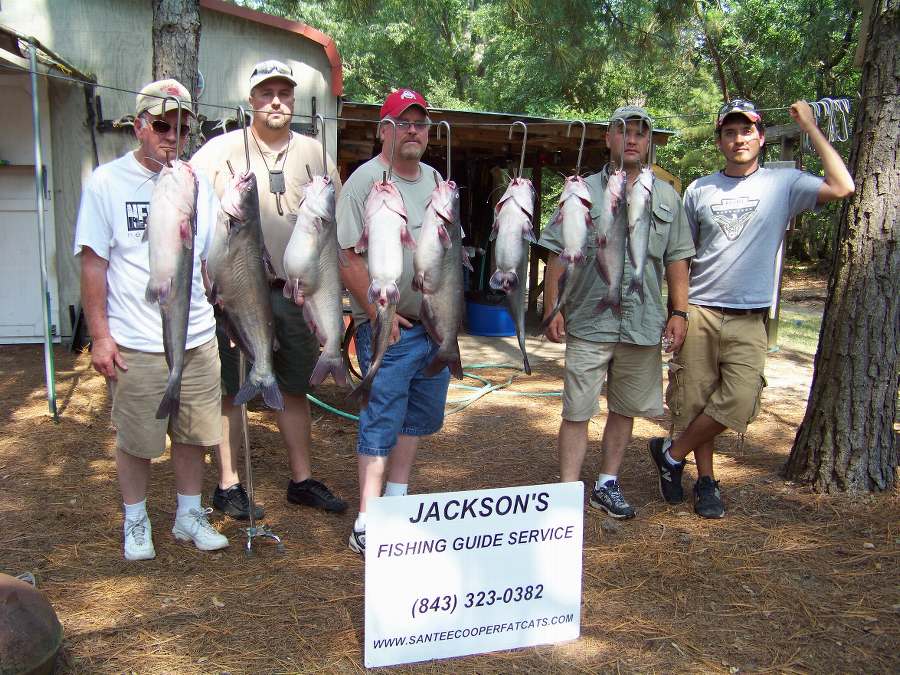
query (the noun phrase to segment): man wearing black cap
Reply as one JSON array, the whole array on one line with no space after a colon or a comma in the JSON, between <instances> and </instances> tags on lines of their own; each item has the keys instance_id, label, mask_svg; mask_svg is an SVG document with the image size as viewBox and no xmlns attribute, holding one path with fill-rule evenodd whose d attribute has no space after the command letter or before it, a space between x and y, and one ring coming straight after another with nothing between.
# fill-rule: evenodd
<instances>
[{"instance_id":1,"label":"man wearing black cap","mask_svg":"<svg viewBox=\"0 0 900 675\"><path fill-rule=\"evenodd\" d=\"M310 410L306 395L310 388L309 379L319 354L319 341L309 330L299 307L283 295L284 278L283 256L294 227L289 217L296 211L310 178L308 173L321 174L327 171L339 191L341 181L332 161L324 168L321 143L313 138L293 132L290 127L294 105L294 90L297 83L290 66L274 59L255 65L249 80L249 103L252 114L249 144L250 168L256 174L263 240L276 276L270 294L278 349L273 354L276 378L284 399L284 410L276 412L276 420L288 453L291 477L287 485L286 497L289 502L335 512L346 510L346 503L321 482L312 477ZM238 349L231 345L219 318L217 329L222 366L222 417L224 438L218 449L219 481L213 496L213 506L236 519L249 518L249 499L239 480L237 454L241 445L240 408L233 403L238 389ZM237 130L213 138L193 156L191 163L206 174L220 198L232 177L227 162L237 171L242 171L246 161L243 131ZM257 506L256 519L263 516L262 509Z\"/></svg>"},{"instance_id":2,"label":"man wearing black cap","mask_svg":"<svg viewBox=\"0 0 900 675\"><path fill-rule=\"evenodd\" d=\"M824 166L824 179L796 169L771 170L759 165L760 150L766 141L760 115L751 102L738 99L723 105L716 121L716 145L727 161L723 171L694 181L685 191L684 204L695 241L696 255L691 264L689 326L684 345L669 364L669 384L666 395L673 419L674 440L659 437L650 441L650 453L658 472L661 494L668 503L677 504L684 500L681 478L687 454L694 452L698 475L693 491L695 512L703 518L722 518L725 511L713 469L714 438L728 427L741 434L758 413L763 387L767 339L764 321L773 297L776 256L789 220L801 212L851 195L855 185L840 156L818 129L808 103L799 100L790 107L791 116L809 137Z\"/></svg>"},{"instance_id":3,"label":"man wearing black cap","mask_svg":"<svg viewBox=\"0 0 900 675\"><path fill-rule=\"evenodd\" d=\"M380 496L384 484L384 496L407 495L408 484L420 437L435 433L442 427L449 377L447 368L429 377L423 373L438 349L418 320L422 295L410 287L413 274L413 253L404 247L402 273L398 283L400 298L387 353L373 384L368 404L360 413L357 453L360 490L360 510L349 538L349 548L362 555L365 549L366 500ZM383 124L380 129L381 153L356 169L348 179L337 203L338 241L350 263L341 270L342 278L351 294L354 320L357 326L356 343L361 367L367 371L371 357L371 326L376 318L376 306L368 302L369 273L366 254L357 254L354 249L362 234L366 199L374 182L381 181L391 162L391 151L394 147L393 181L402 197L407 215L407 226L414 239L418 239L427 204L434 187L436 170L420 161L427 147L430 128L426 101L419 92L402 87L391 93L382 105L379 118L393 120L397 125Z\"/></svg>"}]
</instances>

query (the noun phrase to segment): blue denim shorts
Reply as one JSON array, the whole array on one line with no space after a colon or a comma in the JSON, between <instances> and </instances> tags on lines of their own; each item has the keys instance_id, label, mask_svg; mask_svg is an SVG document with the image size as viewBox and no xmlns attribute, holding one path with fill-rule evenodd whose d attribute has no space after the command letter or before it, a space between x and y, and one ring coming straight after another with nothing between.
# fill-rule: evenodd
<instances>
[{"instance_id":1,"label":"blue denim shorts","mask_svg":"<svg viewBox=\"0 0 900 675\"><path fill-rule=\"evenodd\" d=\"M396 444L399 435L422 436L433 434L442 428L450 374L447 368L428 378L422 372L429 364L439 348L429 337L423 326L417 323L410 329L401 328L400 341L388 348L381 366L374 379L368 405L360 413L357 453L365 455L386 457ZM357 354L363 376L367 373L372 358L370 322L364 322L358 328L356 335Z\"/></svg>"}]
</instances>

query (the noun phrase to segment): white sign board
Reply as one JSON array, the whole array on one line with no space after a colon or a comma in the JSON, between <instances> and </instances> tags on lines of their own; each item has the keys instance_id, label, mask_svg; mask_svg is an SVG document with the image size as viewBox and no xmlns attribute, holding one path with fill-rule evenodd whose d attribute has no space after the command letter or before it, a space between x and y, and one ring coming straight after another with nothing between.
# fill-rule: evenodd
<instances>
[{"instance_id":1,"label":"white sign board","mask_svg":"<svg viewBox=\"0 0 900 675\"><path fill-rule=\"evenodd\" d=\"M580 634L584 486L581 482L373 499L368 503L365 578L365 666L374 667L502 650L574 639Z\"/></svg>"}]
</instances>

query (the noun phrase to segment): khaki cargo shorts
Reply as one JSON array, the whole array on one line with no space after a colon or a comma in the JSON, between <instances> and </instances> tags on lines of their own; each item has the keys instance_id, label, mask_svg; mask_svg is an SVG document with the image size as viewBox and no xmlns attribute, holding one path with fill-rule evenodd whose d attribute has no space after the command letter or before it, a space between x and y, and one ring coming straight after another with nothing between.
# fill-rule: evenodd
<instances>
[{"instance_id":1,"label":"khaki cargo shorts","mask_svg":"<svg viewBox=\"0 0 900 675\"><path fill-rule=\"evenodd\" d=\"M671 412L674 431L683 431L699 413L704 413L721 424L739 433L744 433L749 423L758 415L762 392L766 384L764 374L767 340L763 314L734 316L691 304L689 311L688 333L682 347L669 364L669 378L666 393L666 401Z\"/></svg>"},{"instance_id":2,"label":"khaki cargo shorts","mask_svg":"<svg viewBox=\"0 0 900 675\"><path fill-rule=\"evenodd\" d=\"M117 380L108 380L112 399L111 421L117 432L117 449L136 457L150 459L161 456L165 450L167 432L173 443L210 447L219 444L222 438L220 381L220 368L217 344L215 338L186 352L179 413L166 419L158 420L155 416L166 387L168 370L164 354L143 352L125 348L118 348L129 370L119 370Z\"/></svg>"},{"instance_id":3,"label":"khaki cargo shorts","mask_svg":"<svg viewBox=\"0 0 900 675\"><path fill-rule=\"evenodd\" d=\"M623 343L598 343L567 335L566 340L564 384L562 418L567 421L578 422L587 421L600 410L598 400L608 374L607 397L609 411L628 417L655 417L663 414L661 360L659 346L640 346Z\"/></svg>"}]
</instances>

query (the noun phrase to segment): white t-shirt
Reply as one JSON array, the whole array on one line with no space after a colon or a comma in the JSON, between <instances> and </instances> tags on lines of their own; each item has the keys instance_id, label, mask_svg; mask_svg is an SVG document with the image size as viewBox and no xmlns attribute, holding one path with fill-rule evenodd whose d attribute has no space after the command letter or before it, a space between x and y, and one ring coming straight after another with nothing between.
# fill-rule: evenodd
<instances>
[{"instance_id":1,"label":"white t-shirt","mask_svg":"<svg viewBox=\"0 0 900 675\"><path fill-rule=\"evenodd\" d=\"M164 352L160 310L158 304L146 302L145 293L149 278L149 242L143 240L152 193L157 175L139 163L131 151L122 157L99 167L94 171L83 189L74 239L74 254L78 255L86 245L109 263L107 274L107 310L110 332L117 345L145 352ZM219 206L218 199L206 179L198 174L197 231L195 242L192 293L187 336L187 349L203 344L215 336L215 319L203 286L200 261L207 258Z\"/></svg>"}]
</instances>

